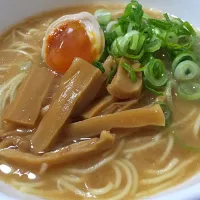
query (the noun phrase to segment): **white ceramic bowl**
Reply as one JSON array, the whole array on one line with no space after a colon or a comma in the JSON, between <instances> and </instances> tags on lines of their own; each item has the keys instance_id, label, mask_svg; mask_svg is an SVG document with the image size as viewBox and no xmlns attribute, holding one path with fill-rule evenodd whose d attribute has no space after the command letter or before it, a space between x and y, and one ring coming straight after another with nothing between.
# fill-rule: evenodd
<instances>
[{"instance_id":1,"label":"white ceramic bowl","mask_svg":"<svg viewBox=\"0 0 200 200\"><path fill-rule=\"evenodd\" d=\"M65 6L81 4L85 3L98 2L95 0L0 0L0 31L1 33L12 25L19 22L24 19L28 17L42 12L61 7ZM139 0L145 7L154 8L172 14L190 22L196 27L200 27L200 0ZM170 200L168 199L177 200L200 200L200 176L197 176L188 181L188 182L157 195L153 197L149 198L149 200ZM29 199L38 200L40 198L25 195L13 189L5 184L0 183L0 200L25 200ZM107 0L108 3L115 2L129 2L126 0ZM106 0L103 1L106 2Z\"/></svg>"}]
</instances>

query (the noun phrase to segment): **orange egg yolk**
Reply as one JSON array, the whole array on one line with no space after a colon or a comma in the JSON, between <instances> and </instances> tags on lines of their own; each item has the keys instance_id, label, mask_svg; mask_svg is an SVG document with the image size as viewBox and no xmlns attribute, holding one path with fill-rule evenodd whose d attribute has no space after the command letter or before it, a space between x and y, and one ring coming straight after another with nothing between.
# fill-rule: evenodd
<instances>
[{"instance_id":1,"label":"orange egg yolk","mask_svg":"<svg viewBox=\"0 0 200 200\"><path fill-rule=\"evenodd\" d=\"M54 30L54 31L47 39L46 60L47 63L49 67L50 67L54 70L59 73L65 73L67 70L71 65L75 57L79 57L91 63L96 59L97 55L96 51L94 50L91 42L89 36L88 36L84 26L78 21L69 21L64 24Z\"/></svg>"}]
</instances>

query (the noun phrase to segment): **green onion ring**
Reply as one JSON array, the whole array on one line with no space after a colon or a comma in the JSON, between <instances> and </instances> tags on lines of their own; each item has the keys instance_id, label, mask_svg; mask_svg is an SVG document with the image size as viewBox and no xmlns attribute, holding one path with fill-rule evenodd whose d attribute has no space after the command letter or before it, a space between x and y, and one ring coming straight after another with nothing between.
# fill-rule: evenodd
<instances>
[{"instance_id":1,"label":"green onion ring","mask_svg":"<svg viewBox=\"0 0 200 200\"><path fill-rule=\"evenodd\" d=\"M172 111L166 103L159 101L155 103L158 104L161 106L161 107L164 113L165 117L165 127L167 127L167 128L171 125L172 121L173 115Z\"/></svg>"},{"instance_id":2,"label":"green onion ring","mask_svg":"<svg viewBox=\"0 0 200 200\"><path fill-rule=\"evenodd\" d=\"M165 41L167 45L170 44L174 44L178 43L178 37L176 33L172 32L168 32L165 37Z\"/></svg>"},{"instance_id":3,"label":"green onion ring","mask_svg":"<svg viewBox=\"0 0 200 200\"><path fill-rule=\"evenodd\" d=\"M164 94L164 92L155 90L155 89L150 87L149 85L148 87L148 83L144 78L144 85L147 90L148 90L152 93L158 96L163 96Z\"/></svg>"},{"instance_id":4,"label":"green onion ring","mask_svg":"<svg viewBox=\"0 0 200 200\"><path fill-rule=\"evenodd\" d=\"M104 9L98 9L100 10L96 10L94 14L94 15L97 19L98 22L103 25L107 25L111 20L112 18L112 14L108 11Z\"/></svg>"},{"instance_id":5,"label":"green onion ring","mask_svg":"<svg viewBox=\"0 0 200 200\"><path fill-rule=\"evenodd\" d=\"M128 64L124 62L122 62L121 65L128 73L132 82L136 82L137 79L136 74L134 70L131 65Z\"/></svg>"},{"instance_id":6,"label":"green onion ring","mask_svg":"<svg viewBox=\"0 0 200 200\"><path fill-rule=\"evenodd\" d=\"M151 85L155 88L157 88L161 87L165 85L168 79L167 75L167 71L166 71L164 63L160 60L158 59L152 58L148 64L147 64L145 69L144 70L144 74L145 78L149 83Z\"/></svg>"},{"instance_id":7,"label":"green onion ring","mask_svg":"<svg viewBox=\"0 0 200 200\"><path fill-rule=\"evenodd\" d=\"M173 73L178 64L182 62L182 61L189 60L196 62L194 61L196 61L196 57L193 52L189 51L183 53L181 53L175 58L172 64L172 71Z\"/></svg>"},{"instance_id":8,"label":"green onion ring","mask_svg":"<svg viewBox=\"0 0 200 200\"><path fill-rule=\"evenodd\" d=\"M185 60L187 61L184 61L179 64L178 65L175 69L174 74L174 78L178 81L189 81L194 79L198 77L199 77L200 73L200 67L194 62L189 60Z\"/></svg>"},{"instance_id":9,"label":"green onion ring","mask_svg":"<svg viewBox=\"0 0 200 200\"><path fill-rule=\"evenodd\" d=\"M191 82L188 82L184 83L180 83L178 87L177 92L178 96L186 100L191 100L189 101L196 100L200 99L200 85L199 83Z\"/></svg>"}]
</instances>

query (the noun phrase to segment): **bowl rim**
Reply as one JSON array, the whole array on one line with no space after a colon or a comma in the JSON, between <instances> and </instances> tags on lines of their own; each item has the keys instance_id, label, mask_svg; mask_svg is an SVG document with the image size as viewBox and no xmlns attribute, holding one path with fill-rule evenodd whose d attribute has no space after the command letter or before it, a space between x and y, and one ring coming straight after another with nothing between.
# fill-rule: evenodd
<instances>
[{"instance_id":1,"label":"bowl rim","mask_svg":"<svg viewBox=\"0 0 200 200\"><path fill-rule=\"evenodd\" d=\"M0 18L0 24L0 31L4 30L3 32L9 28L7 27L12 27L15 22L19 22L28 17L34 16L36 14L41 12L41 10L50 10L52 6L48 6L46 9L37 7L33 3L44 6L44 1L54 4L55 0L18 0L18 4L16 0L1 0L4 5L0 11L2 11L2 18ZM198 19L199 13L200 1L194 0L186 1L188 0L175 0L177 1L171 0L166 1L156 0L140 0L140 2L148 7L156 5L156 9L164 11L166 6L166 12L174 14L184 19L188 19L190 21L198 27L200 27L200 23ZM200 183L197 183L186 187L187 188L178 189L182 184L186 184L192 180L188 180L188 181L160 193L154 196L145 198L151 200L167 200L171 198L178 200L196 200L200 199ZM94 0L58 0L55 2L62 2L62 5L58 6L58 8L65 4L77 5L78 4L86 4L89 2L96 2L94 3L103 2L110 2L108 3L116 2L115 0L102 0L98 1ZM0 199L7 200L18 200L14 197L6 196L0 188ZM34 10L34 9L39 11L30 12L25 9L28 7ZM9 18L10 13L14 16L15 20L14 19L10 20L4 18ZM116 1L125 3L129 2L129 0L118 0ZM21 17L19 17L19 16L22 10L25 14ZM198 180L200 181L200 177L197 173L197 175L191 178L192 179L198 176ZM193 8L195 11L190 14L189 10ZM178 11L178 6L180 6L179 9L182 9L181 13ZM184 8L188 8L185 11ZM17 13L14 13L16 9ZM8 191L10 187L12 186L9 186ZM7 25L5 24L7 21ZM181 5L184 4L184 6ZM9 190L8 192L9 195ZM177 12L176 11L177 8Z\"/></svg>"}]
</instances>

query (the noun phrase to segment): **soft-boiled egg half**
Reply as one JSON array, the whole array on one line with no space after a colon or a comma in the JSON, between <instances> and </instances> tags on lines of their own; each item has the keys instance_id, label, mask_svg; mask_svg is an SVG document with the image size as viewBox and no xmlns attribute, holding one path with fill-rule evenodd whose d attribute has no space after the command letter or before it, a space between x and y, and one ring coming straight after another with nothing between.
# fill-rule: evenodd
<instances>
[{"instance_id":1,"label":"soft-boiled egg half","mask_svg":"<svg viewBox=\"0 0 200 200\"><path fill-rule=\"evenodd\" d=\"M91 14L87 12L83 12L78 14L66 15L60 18L51 24L47 30L44 38L42 52L42 56L47 65L53 70L59 73L65 73L72 63L75 57L79 57L91 63L99 58L103 50L105 45L105 41L103 32L98 22L95 17Z\"/></svg>"}]
</instances>

